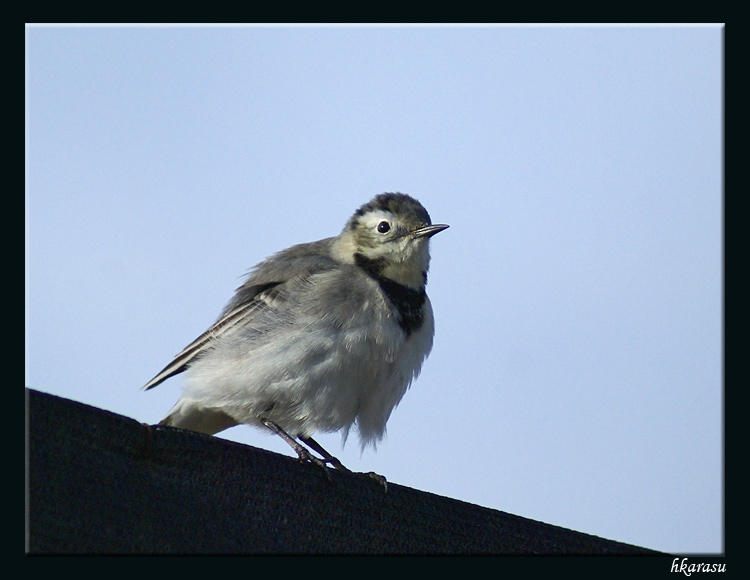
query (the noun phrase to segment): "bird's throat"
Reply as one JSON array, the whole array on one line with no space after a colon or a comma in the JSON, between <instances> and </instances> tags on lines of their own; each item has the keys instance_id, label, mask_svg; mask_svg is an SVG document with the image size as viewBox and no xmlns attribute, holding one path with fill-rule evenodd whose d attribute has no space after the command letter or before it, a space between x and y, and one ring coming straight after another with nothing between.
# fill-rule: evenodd
<instances>
[{"instance_id":1,"label":"bird's throat","mask_svg":"<svg viewBox=\"0 0 750 580\"><path fill-rule=\"evenodd\" d=\"M360 253L354 253L355 264L361 268L371 277L378 282L381 289L388 299L397 310L399 314L399 325L408 337L413 332L421 328L424 322L423 306L426 300L426 293L423 286L419 291L399 283L383 275L384 259L370 259Z\"/></svg>"}]
</instances>

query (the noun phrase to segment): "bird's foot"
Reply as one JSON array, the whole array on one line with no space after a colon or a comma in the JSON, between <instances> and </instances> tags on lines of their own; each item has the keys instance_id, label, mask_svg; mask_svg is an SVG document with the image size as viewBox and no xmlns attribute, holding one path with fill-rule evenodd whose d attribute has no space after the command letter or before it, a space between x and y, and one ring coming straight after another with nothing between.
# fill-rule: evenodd
<instances>
[{"instance_id":1,"label":"bird's foot","mask_svg":"<svg viewBox=\"0 0 750 580\"><path fill-rule=\"evenodd\" d=\"M323 469L328 480L330 481L332 480L329 468L328 468L326 460L321 459L312 455L308 450L301 446L295 449L298 455L298 460L302 463L311 463L320 467Z\"/></svg>"},{"instance_id":2,"label":"bird's foot","mask_svg":"<svg viewBox=\"0 0 750 580\"><path fill-rule=\"evenodd\" d=\"M312 463L324 469L327 478L331 481L331 474L328 466L341 471L352 473L351 470L347 469L341 462L327 451L316 441L311 437L299 435L298 438L308 447L321 455L322 459L312 455L310 451L299 443L296 439L287 433L279 426L275 423L266 419L260 419L261 423L278 435L294 449L298 456L299 462ZM386 493L388 488L386 477L372 472L361 474L377 481L382 487Z\"/></svg>"},{"instance_id":3,"label":"bird's foot","mask_svg":"<svg viewBox=\"0 0 750 580\"><path fill-rule=\"evenodd\" d=\"M334 468L341 471L350 472L338 459L333 456L311 437L299 436L299 439L309 447L319 453L323 457L323 461L330 465Z\"/></svg>"},{"instance_id":4,"label":"bird's foot","mask_svg":"<svg viewBox=\"0 0 750 580\"><path fill-rule=\"evenodd\" d=\"M374 472L363 473L368 476L372 479L378 482L383 488L386 494L388 490L388 485L387 481L385 477Z\"/></svg>"},{"instance_id":5,"label":"bird's foot","mask_svg":"<svg viewBox=\"0 0 750 580\"><path fill-rule=\"evenodd\" d=\"M340 462L331 456L325 459L321 459L314 456L293 437L287 433L275 423L266 419L260 419L261 423L278 435L297 453L299 461L305 463L311 463L319 466L324 470L327 478L331 481L331 475L328 468L327 463L333 459L341 466Z\"/></svg>"}]
</instances>

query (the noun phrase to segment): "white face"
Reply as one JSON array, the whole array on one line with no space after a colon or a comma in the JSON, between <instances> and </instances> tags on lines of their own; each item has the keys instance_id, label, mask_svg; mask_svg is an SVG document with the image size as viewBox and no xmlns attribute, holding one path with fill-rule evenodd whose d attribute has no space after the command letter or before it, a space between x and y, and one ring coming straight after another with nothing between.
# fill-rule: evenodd
<instances>
[{"instance_id":1,"label":"white face","mask_svg":"<svg viewBox=\"0 0 750 580\"><path fill-rule=\"evenodd\" d=\"M383 273L388 277L406 285L417 287L423 283L423 273L427 270L429 262L428 241L427 237L415 238L407 234L418 227L417 223L411 225L401 222L395 214L384 210L373 210L360 218L358 230L359 250L367 257L371 259L386 258L386 266Z\"/></svg>"},{"instance_id":2,"label":"white face","mask_svg":"<svg viewBox=\"0 0 750 580\"><path fill-rule=\"evenodd\" d=\"M379 241L391 240L397 235L405 233L409 229L399 223L396 215L388 211L380 210L370 212L361 218L360 222L371 234L374 240Z\"/></svg>"}]
</instances>

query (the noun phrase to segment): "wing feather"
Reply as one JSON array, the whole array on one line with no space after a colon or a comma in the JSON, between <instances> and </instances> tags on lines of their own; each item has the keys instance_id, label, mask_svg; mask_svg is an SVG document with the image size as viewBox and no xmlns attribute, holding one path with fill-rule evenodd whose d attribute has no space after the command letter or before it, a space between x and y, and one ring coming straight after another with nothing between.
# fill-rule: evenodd
<instances>
[{"instance_id":1,"label":"wing feather","mask_svg":"<svg viewBox=\"0 0 750 580\"><path fill-rule=\"evenodd\" d=\"M258 265L245 283L239 288L217 321L207 330L186 347L161 371L141 389L146 390L151 389L167 379L184 371L211 347L213 341L234 327L245 322L261 308L274 308L279 306L278 300L282 299L282 289L285 284L307 279L315 274L335 268L337 264L330 254L334 237L316 242L297 245L277 254L272 258Z\"/></svg>"},{"instance_id":2,"label":"wing feather","mask_svg":"<svg viewBox=\"0 0 750 580\"><path fill-rule=\"evenodd\" d=\"M176 355L174 359L142 388L142 390L149 390L169 378L184 371L208 349L213 341L234 327L243 323L260 308L268 306L279 294L273 290L280 284L279 282L258 286L259 291L252 295L246 294L244 302L239 304L227 312L208 329Z\"/></svg>"}]
</instances>

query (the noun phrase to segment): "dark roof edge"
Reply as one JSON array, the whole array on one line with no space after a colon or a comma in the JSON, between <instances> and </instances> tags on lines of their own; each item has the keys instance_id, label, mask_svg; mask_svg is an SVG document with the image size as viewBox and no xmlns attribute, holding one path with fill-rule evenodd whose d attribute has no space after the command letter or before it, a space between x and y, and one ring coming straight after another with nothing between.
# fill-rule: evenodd
<instances>
[{"instance_id":1,"label":"dark roof edge","mask_svg":"<svg viewBox=\"0 0 750 580\"><path fill-rule=\"evenodd\" d=\"M387 492L368 476L331 471L329 480L320 468L276 453L188 431L162 427L149 427L129 418L60 397L27 388L27 551L31 553L170 553L401 554L566 554L667 556L659 552L606 539L390 483Z\"/></svg>"}]
</instances>

